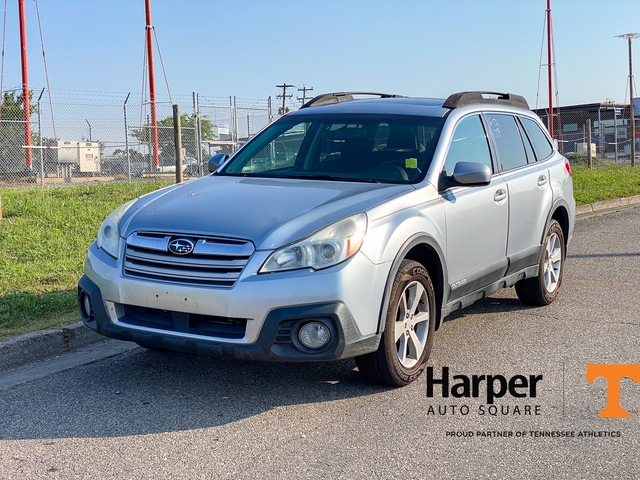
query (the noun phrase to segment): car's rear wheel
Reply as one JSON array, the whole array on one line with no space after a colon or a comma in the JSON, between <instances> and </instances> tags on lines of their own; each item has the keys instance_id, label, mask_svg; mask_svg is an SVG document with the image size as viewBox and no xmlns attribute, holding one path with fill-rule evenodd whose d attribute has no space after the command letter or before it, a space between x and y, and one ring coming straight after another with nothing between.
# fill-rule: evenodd
<instances>
[{"instance_id":1,"label":"car's rear wheel","mask_svg":"<svg viewBox=\"0 0 640 480\"><path fill-rule=\"evenodd\" d=\"M385 327L379 348L376 352L356 357L356 362L361 373L374 382L397 387L406 385L416 380L424 370L431 351L435 326L435 295L433 286L427 271L419 262L404 259L397 273L391 290L388 311L385 321Z\"/></svg>"},{"instance_id":2,"label":"car's rear wheel","mask_svg":"<svg viewBox=\"0 0 640 480\"><path fill-rule=\"evenodd\" d=\"M517 282L515 286L516 292L521 302L527 305L545 306L553 302L557 296L561 285L565 259L565 248L564 235L561 227L556 220L552 220L549 225L543 247L543 251L540 262L538 276Z\"/></svg>"}]
</instances>

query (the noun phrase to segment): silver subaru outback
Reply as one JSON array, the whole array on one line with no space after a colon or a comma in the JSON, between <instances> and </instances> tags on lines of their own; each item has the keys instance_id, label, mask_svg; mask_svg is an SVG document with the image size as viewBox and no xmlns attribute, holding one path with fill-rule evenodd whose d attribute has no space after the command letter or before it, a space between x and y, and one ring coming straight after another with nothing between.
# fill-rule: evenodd
<instances>
[{"instance_id":1,"label":"silver subaru outback","mask_svg":"<svg viewBox=\"0 0 640 480\"><path fill-rule=\"evenodd\" d=\"M120 206L104 221L89 251L78 291L83 323L103 335L133 342L148 348L275 361L316 361L354 357L361 373L373 381L399 387L413 381L422 373L431 351L434 333L449 313L512 285L523 304L546 305L554 301L561 286L566 250L574 229L575 213L570 164L554 146L543 125L520 95L463 91L444 100L377 94L363 98L354 93L323 94L265 128L230 158L220 153L209 161L210 176L161 189Z\"/></svg>"}]
</instances>

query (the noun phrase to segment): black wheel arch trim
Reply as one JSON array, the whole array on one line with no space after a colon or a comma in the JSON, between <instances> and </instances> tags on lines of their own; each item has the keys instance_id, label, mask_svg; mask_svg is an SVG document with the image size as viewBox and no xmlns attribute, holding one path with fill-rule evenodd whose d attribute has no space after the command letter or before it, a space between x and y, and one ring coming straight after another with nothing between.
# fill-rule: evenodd
<instances>
[{"instance_id":1,"label":"black wheel arch trim","mask_svg":"<svg viewBox=\"0 0 640 480\"><path fill-rule=\"evenodd\" d=\"M423 244L434 250L440 264L440 269L441 279L431 278L436 295L436 331L442 322L442 309L444 305L444 298L446 293L448 282L447 268L445 258L440 246L432 236L421 233L414 235L407 240L405 242L399 250L393 262L386 281L384 293L381 304L376 334L381 334L384 330L384 325L388 309L390 293L392 288L395 276L399 269L402 262L410 250L419 245ZM440 281L441 285L435 284Z\"/></svg>"},{"instance_id":2,"label":"black wheel arch trim","mask_svg":"<svg viewBox=\"0 0 640 480\"><path fill-rule=\"evenodd\" d=\"M548 214L542 234L540 240L543 245L549 225L555 214L560 207L564 208L566 212L568 225L567 226L567 232L563 228L563 233L565 233L565 255L566 252L568 240L566 237L571 227L570 210L568 203L563 198L559 198L554 201Z\"/></svg>"}]
</instances>

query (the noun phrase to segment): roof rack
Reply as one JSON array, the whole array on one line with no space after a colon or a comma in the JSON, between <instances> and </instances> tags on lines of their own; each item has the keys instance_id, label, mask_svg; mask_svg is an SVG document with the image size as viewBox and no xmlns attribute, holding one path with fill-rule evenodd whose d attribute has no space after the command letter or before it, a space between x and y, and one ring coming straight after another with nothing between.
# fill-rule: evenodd
<instances>
[{"instance_id":1,"label":"roof rack","mask_svg":"<svg viewBox=\"0 0 640 480\"><path fill-rule=\"evenodd\" d=\"M489 104L506 105L530 110L528 103L522 96L508 93L491 92L475 91L469 92L461 92L450 95L443 104L443 108L455 109L470 105L483 104ZM484 98L489 95L498 97L496 98Z\"/></svg>"},{"instance_id":2,"label":"roof rack","mask_svg":"<svg viewBox=\"0 0 640 480\"><path fill-rule=\"evenodd\" d=\"M380 98L406 98L402 95L366 92L338 92L319 95L304 104L301 108L315 107L351 101L355 100L353 95L367 95L376 96Z\"/></svg>"}]
</instances>

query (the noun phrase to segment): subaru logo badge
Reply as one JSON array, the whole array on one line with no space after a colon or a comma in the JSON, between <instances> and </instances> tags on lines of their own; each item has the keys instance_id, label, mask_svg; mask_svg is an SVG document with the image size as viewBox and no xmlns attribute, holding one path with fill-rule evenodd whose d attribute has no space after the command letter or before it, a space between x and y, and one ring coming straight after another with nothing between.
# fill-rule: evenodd
<instances>
[{"instance_id":1,"label":"subaru logo badge","mask_svg":"<svg viewBox=\"0 0 640 480\"><path fill-rule=\"evenodd\" d=\"M170 242L168 246L169 251L175 254L180 255L186 255L192 252L194 248L194 244L190 240L184 239L177 239Z\"/></svg>"}]
</instances>

